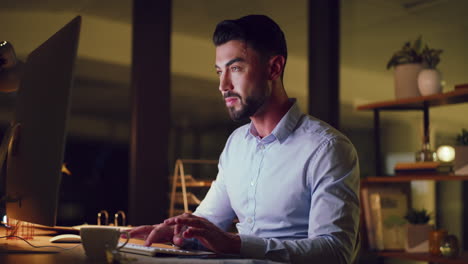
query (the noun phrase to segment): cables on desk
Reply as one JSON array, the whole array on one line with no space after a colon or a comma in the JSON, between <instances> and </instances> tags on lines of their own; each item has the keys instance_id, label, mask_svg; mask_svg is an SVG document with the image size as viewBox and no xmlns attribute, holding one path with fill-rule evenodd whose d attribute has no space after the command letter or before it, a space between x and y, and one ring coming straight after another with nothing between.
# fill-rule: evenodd
<instances>
[{"instance_id":1,"label":"cables on desk","mask_svg":"<svg viewBox=\"0 0 468 264\"><path fill-rule=\"evenodd\" d=\"M79 244L69 248L66 248L58 246L36 246L30 243L30 242L23 238L19 236L11 235L7 236L4 236L0 237L0 239L5 238L17 238L24 241L25 242L29 245L34 248L54 248L61 249L63 251L70 250L75 248L79 246Z\"/></svg>"}]
</instances>

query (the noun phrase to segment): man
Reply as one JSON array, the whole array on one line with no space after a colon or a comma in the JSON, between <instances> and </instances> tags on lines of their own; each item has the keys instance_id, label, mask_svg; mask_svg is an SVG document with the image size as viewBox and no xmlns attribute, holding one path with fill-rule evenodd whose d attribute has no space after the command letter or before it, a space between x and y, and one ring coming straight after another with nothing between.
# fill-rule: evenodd
<instances>
[{"instance_id":1,"label":"man","mask_svg":"<svg viewBox=\"0 0 468 264\"><path fill-rule=\"evenodd\" d=\"M356 151L348 139L330 126L319 120L301 113L295 99L289 99L284 89L282 79L287 57L287 52L284 34L276 23L266 16L253 15L234 20L223 21L217 25L213 38L216 49L216 69L220 82L219 89L224 99L231 118L235 120L250 118L251 123L236 129L229 138L219 160L219 172L216 179L204 200L193 214L185 214L168 219L158 225L137 227L130 232L131 236L147 238L145 243L171 241L180 246L186 239L194 238L205 247L218 253L237 254L247 258L256 258L297 263L350 263L356 255L359 214L359 171ZM237 227L239 234L224 232L236 216L239 220Z\"/></svg>"}]
</instances>

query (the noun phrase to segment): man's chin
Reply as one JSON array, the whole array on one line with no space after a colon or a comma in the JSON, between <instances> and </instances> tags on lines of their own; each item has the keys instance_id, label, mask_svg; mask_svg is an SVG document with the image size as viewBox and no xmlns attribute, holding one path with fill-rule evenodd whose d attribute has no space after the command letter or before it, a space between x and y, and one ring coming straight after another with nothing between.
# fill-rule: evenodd
<instances>
[{"instance_id":1,"label":"man's chin","mask_svg":"<svg viewBox=\"0 0 468 264\"><path fill-rule=\"evenodd\" d=\"M236 110L232 108L228 108L228 112L231 119L236 122L240 122L242 123L249 120L249 116L243 111L236 111Z\"/></svg>"}]
</instances>

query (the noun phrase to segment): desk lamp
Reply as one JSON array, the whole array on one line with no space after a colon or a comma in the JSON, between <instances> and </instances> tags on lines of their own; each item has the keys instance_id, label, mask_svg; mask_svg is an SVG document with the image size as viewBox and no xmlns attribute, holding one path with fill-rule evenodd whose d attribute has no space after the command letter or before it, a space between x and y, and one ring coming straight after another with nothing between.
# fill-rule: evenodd
<instances>
[{"instance_id":1,"label":"desk lamp","mask_svg":"<svg viewBox=\"0 0 468 264\"><path fill-rule=\"evenodd\" d=\"M17 91L19 86L20 78L20 74L23 63L17 59L16 54L13 47L11 43L7 41L0 41L0 93L9 93ZM7 153L7 146L9 141L10 135L10 129L6 134L0 147L0 205L9 200L7 197L3 197L4 191L3 166ZM4 211L1 215L2 219Z\"/></svg>"},{"instance_id":2,"label":"desk lamp","mask_svg":"<svg viewBox=\"0 0 468 264\"><path fill-rule=\"evenodd\" d=\"M14 49L11 43L7 41L0 41L0 92L13 92L18 90L20 79L21 69L23 64L24 63L17 59Z\"/></svg>"}]
</instances>

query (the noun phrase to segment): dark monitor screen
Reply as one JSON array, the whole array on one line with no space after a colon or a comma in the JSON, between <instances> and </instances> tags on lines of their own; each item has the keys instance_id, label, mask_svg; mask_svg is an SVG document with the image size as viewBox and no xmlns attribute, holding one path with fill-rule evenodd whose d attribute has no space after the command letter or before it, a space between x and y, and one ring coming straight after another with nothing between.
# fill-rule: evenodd
<instances>
[{"instance_id":1,"label":"dark monitor screen","mask_svg":"<svg viewBox=\"0 0 468 264\"><path fill-rule=\"evenodd\" d=\"M52 226L56 225L56 217L66 134L67 123L70 105L71 89L81 23L81 17L77 16L29 55L25 64L20 86L18 91L13 125L14 129L8 150L6 178L6 196L18 200L6 203L6 212L8 217L23 221L44 225Z\"/></svg>"}]
</instances>

